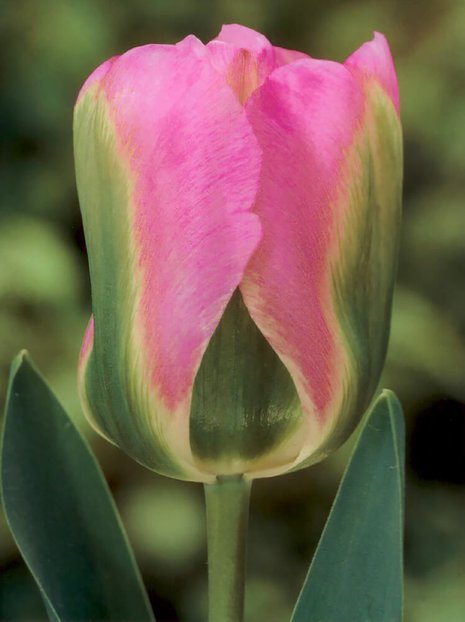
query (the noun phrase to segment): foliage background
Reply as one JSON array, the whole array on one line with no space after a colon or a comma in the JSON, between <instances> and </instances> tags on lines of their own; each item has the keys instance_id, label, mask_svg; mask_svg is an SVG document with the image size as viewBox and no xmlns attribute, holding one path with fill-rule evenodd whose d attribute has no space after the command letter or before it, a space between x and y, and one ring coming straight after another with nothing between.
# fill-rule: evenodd
<instances>
[{"instance_id":1,"label":"foliage background","mask_svg":"<svg viewBox=\"0 0 465 622\"><path fill-rule=\"evenodd\" d=\"M82 230L74 182L71 134L72 105L80 85L93 68L108 57L147 42L175 42L192 31L205 41L215 36L222 23L239 22L262 31L276 44L305 51L313 56L341 60L379 29L388 36L398 68L401 89L406 158L403 242L389 356L383 384L397 391L405 408L408 428L406 547L406 622L458 622L465 619L465 428L465 37L465 4L459 0L434 0L424 3L395 0L285 0L0 0L0 138L0 392L3 399L10 360L20 348L27 347L66 407L90 439L109 480L145 578L159 622L201 622L205 612L206 560L202 488L153 476L93 434L81 416L75 388L75 365L89 309L89 285ZM303 472L255 484L252 501L247 612L248 620L279 622L288 619L334 495L348 452L348 445L323 464ZM40 599L3 523L0 519L0 620L46 620Z\"/></svg>"}]
</instances>

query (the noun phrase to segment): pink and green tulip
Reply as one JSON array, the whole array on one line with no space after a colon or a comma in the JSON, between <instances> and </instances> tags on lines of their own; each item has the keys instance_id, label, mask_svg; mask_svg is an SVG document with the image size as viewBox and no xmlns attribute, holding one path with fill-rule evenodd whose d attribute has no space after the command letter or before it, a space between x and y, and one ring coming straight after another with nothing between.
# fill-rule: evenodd
<instances>
[{"instance_id":1,"label":"pink and green tulip","mask_svg":"<svg viewBox=\"0 0 465 622\"><path fill-rule=\"evenodd\" d=\"M386 39L378 33L341 64L274 47L261 34L231 24L206 46L191 35L176 45L145 45L104 62L85 82L76 104L74 129L77 182L89 256L93 313L83 345L79 370L80 393L86 414L98 431L145 466L165 475L209 483L219 475L242 474L250 478L269 476L306 466L322 459L346 439L373 398L385 359L399 238L402 156L397 80Z\"/></svg>"}]
</instances>

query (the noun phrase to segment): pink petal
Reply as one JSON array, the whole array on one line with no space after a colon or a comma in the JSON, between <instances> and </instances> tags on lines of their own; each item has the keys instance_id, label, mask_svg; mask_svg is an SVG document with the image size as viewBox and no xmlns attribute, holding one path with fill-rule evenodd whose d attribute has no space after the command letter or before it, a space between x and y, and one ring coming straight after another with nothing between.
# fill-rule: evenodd
<instances>
[{"instance_id":1,"label":"pink petal","mask_svg":"<svg viewBox=\"0 0 465 622\"><path fill-rule=\"evenodd\" d=\"M78 369L78 391L81 402L88 416L91 410L88 403L85 388L85 372L87 363L93 346L94 338L94 317L92 314L88 323L86 329L79 356Z\"/></svg>"},{"instance_id":2,"label":"pink petal","mask_svg":"<svg viewBox=\"0 0 465 622\"><path fill-rule=\"evenodd\" d=\"M360 87L350 72L341 64L307 59L299 61L275 71L261 88L253 94L246 105L247 114L263 151L262 177L256 207L263 229L263 238L247 268L241 287L245 303L258 326L283 361L294 379L311 432L307 436L316 447L326 426L330 425L335 406L340 402L344 384L346 360L332 298L331 262L337 252L335 238L345 214L335 200L343 182L342 173L346 150L352 143L363 114L363 99Z\"/></svg>"},{"instance_id":3,"label":"pink petal","mask_svg":"<svg viewBox=\"0 0 465 622\"><path fill-rule=\"evenodd\" d=\"M122 156L127 161L133 180L133 237L137 260L133 276L140 284L140 301L129 301L142 328L141 343L142 366L148 366L152 384L156 394L170 411L180 408L187 414L191 388L201 357L229 299L241 280L246 265L260 238L260 226L257 216L250 212L256 195L260 164L260 151L243 109L231 91L207 60L204 46L195 37L189 37L175 47L149 45L129 51L118 59L104 78L103 86L114 120Z\"/></svg>"},{"instance_id":4,"label":"pink petal","mask_svg":"<svg viewBox=\"0 0 465 622\"><path fill-rule=\"evenodd\" d=\"M229 24L227 25L223 25L219 35L212 41L219 41L231 44L238 48L247 49L258 54L265 49L272 47L271 44L265 36L254 30L244 26L236 24Z\"/></svg>"},{"instance_id":5,"label":"pink petal","mask_svg":"<svg viewBox=\"0 0 465 622\"><path fill-rule=\"evenodd\" d=\"M272 71L281 66L307 57L305 54L272 46L270 42L261 34L251 29L235 24L223 26L219 36L206 45L211 55L211 61L216 70L222 75L236 94L241 104L245 103L255 89L261 86Z\"/></svg>"},{"instance_id":6,"label":"pink petal","mask_svg":"<svg viewBox=\"0 0 465 622\"><path fill-rule=\"evenodd\" d=\"M274 46L275 53L277 66L285 65L296 61L305 59L310 57L310 56L302 52Z\"/></svg>"},{"instance_id":7,"label":"pink petal","mask_svg":"<svg viewBox=\"0 0 465 622\"><path fill-rule=\"evenodd\" d=\"M363 80L367 78L373 78L378 81L390 96L398 112L400 109L398 84L392 56L386 38L381 33L375 32L372 40L363 44L360 48L347 58L344 64Z\"/></svg>"},{"instance_id":8,"label":"pink petal","mask_svg":"<svg viewBox=\"0 0 465 622\"><path fill-rule=\"evenodd\" d=\"M78 104L83 95L91 89L94 84L99 83L103 80L106 75L117 58L119 58L118 56L114 56L104 62L95 69L84 82L79 92L76 102Z\"/></svg>"},{"instance_id":9,"label":"pink petal","mask_svg":"<svg viewBox=\"0 0 465 622\"><path fill-rule=\"evenodd\" d=\"M88 357L93 344L94 330L94 318L92 314L87 325L84 337L81 348L79 359L79 367L83 367Z\"/></svg>"}]
</instances>

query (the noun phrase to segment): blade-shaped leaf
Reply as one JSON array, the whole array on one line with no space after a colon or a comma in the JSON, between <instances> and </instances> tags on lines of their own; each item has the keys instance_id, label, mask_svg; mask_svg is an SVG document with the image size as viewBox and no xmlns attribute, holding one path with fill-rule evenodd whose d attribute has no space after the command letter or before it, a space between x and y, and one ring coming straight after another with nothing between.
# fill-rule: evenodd
<instances>
[{"instance_id":1,"label":"blade-shaped leaf","mask_svg":"<svg viewBox=\"0 0 465 622\"><path fill-rule=\"evenodd\" d=\"M1 459L1 481L5 513L14 538L42 593L50 618L55 621L154 621L141 579L106 482L87 444L43 380L28 361L27 356L22 352L13 362L8 393Z\"/></svg>"},{"instance_id":2,"label":"blade-shaped leaf","mask_svg":"<svg viewBox=\"0 0 465 622\"><path fill-rule=\"evenodd\" d=\"M291 622L400 622L402 618L403 592L403 502L404 476L404 426L401 406L393 392L384 391L378 399L366 421L355 449L345 473L301 593L297 602Z\"/></svg>"}]
</instances>

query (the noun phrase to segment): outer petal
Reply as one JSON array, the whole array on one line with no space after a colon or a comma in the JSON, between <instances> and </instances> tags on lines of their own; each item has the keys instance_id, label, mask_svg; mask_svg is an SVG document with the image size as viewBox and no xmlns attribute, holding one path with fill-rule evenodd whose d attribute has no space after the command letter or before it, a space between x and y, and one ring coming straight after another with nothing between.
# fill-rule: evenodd
<instances>
[{"instance_id":1,"label":"outer petal","mask_svg":"<svg viewBox=\"0 0 465 622\"><path fill-rule=\"evenodd\" d=\"M77 181L89 255L94 313L94 335L86 340L81 367L81 390L91 418L102 433L147 466L165 474L200 480L212 478L195 468L190 450L188 413L193 380L207 344L261 236L258 218L249 211L256 194L261 155L245 114L228 87L205 59L205 47L192 37L175 47L151 45L137 48L116 59L83 89L75 111L75 142Z\"/></svg>"},{"instance_id":2,"label":"outer petal","mask_svg":"<svg viewBox=\"0 0 465 622\"><path fill-rule=\"evenodd\" d=\"M246 110L264 154L261 184L256 209L263 226L263 238L247 269L241 288L246 306L259 327L283 361L294 379L301 401L307 428L296 465L315 462L349 433L368 404L378 381L385 353L398 240L400 171L400 136L398 118L389 99L376 119L357 79L345 67L331 62L304 60L276 70L247 103Z\"/></svg>"},{"instance_id":3,"label":"outer petal","mask_svg":"<svg viewBox=\"0 0 465 622\"><path fill-rule=\"evenodd\" d=\"M398 84L392 57L386 38L382 34L375 32L372 41L365 43L345 61L344 65L354 72L357 77L365 83L372 80L378 82L392 100L397 111L400 109ZM367 88L371 88L368 83Z\"/></svg>"},{"instance_id":4,"label":"outer petal","mask_svg":"<svg viewBox=\"0 0 465 622\"><path fill-rule=\"evenodd\" d=\"M228 305L203 357L194 383L190 413L190 437L193 453L204 470L223 475L245 473L255 477L259 473L285 470L296 459L301 449L296 431L302 429L302 412L294 383L289 373L253 321L242 300L240 292L236 291Z\"/></svg>"}]
</instances>

